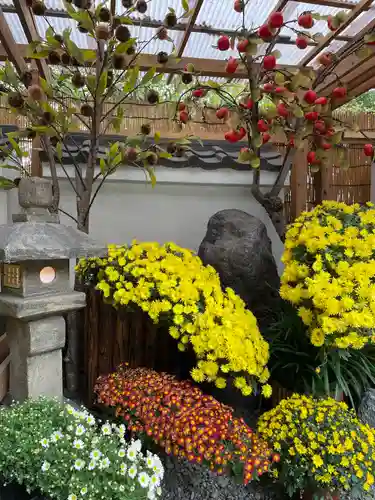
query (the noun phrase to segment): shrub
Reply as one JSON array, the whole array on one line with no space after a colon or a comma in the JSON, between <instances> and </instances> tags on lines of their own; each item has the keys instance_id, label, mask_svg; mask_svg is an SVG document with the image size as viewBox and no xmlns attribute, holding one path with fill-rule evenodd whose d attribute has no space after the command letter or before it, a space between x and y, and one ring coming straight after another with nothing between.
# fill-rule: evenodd
<instances>
[{"instance_id":1,"label":"shrub","mask_svg":"<svg viewBox=\"0 0 375 500\"><path fill-rule=\"evenodd\" d=\"M285 269L282 277L281 296L298 307L299 315L308 327L312 344L318 347L323 346L345 349L349 347L360 349L365 345L374 341L375 313L375 210L370 203L365 206L353 205L327 201L310 212L302 214L289 229L286 236L284 257Z\"/></svg>"},{"instance_id":2,"label":"shrub","mask_svg":"<svg viewBox=\"0 0 375 500\"><path fill-rule=\"evenodd\" d=\"M0 473L7 482L15 481L26 486L28 491L38 490L52 498L60 500L77 500L82 497L88 500L99 500L106 498L113 500L155 499L161 494L160 483L163 477L163 467L158 457L148 452L145 457L141 452L141 441L125 442L125 425L118 426L107 423L99 427L94 417L84 410L78 411L68 405L63 405L53 400L41 399L13 405L8 409L0 409Z\"/></svg>"},{"instance_id":3,"label":"shrub","mask_svg":"<svg viewBox=\"0 0 375 500\"><path fill-rule=\"evenodd\" d=\"M258 425L258 431L263 439L279 453L281 457L277 471L290 497L296 492L306 490L314 492L320 490L334 492L340 490L350 490L356 494L369 492L374 483L375 463L375 435L373 430L359 422L354 412L347 407L345 403L330 399L317 400L304 396L295 395L290 398L282 401L277 407L261 416Z\"/></svg>"},{"instance_id":4,"label":"shrub","mask_svg":"<svg viewBox=\"0 0 375 500\"><path fill-rule=\"evenodd\" d=\"M77 268L78 275L86 282L94 282L106 299L116 307L139 308L148 314L155 323L163 322L168 325L170 335L177 340L179 349L183 351L190 345L198 359L197 365L190 374L195 382L214 382L218 388L225 388L227 374L234 375L235 379L234 384L246 396L257 392L257 383L263 384L262 394L267 397L271 395L271 387L266 383L269 377L269 372L266 366L269 356L268 344L262 337L258 329L255 317L245 306L244 302L230 289L222 290L218 273L210 266L204 266L199 258L190 251L169 243L161 246L157 243L134 244L130 247L109 245L108 258L81 260Z\"/></svg>"},{"instance_id":5,"label":"shrub","mask_svg":"<svg viewBox=\"0 0 375 500\"><path fill-rule=\"evenodd\" d=\"M200 389L185 381L178 381L172 376L141 368L131 369L121 367L116 373L99 378L95 389L99 403L115 408L116 415L123 417L128 424L130 430L137 434L146 434L156 443L165 449L166 453L185 458L189 461L209 466L210 470L218 474L240 475L245 484L269 470L273 459L278 460L277 454L272 457L271 451L245 423L242 419L234 418L232 409L220 403L211 396L204 395Z\"/></svg>"}]
</instances>

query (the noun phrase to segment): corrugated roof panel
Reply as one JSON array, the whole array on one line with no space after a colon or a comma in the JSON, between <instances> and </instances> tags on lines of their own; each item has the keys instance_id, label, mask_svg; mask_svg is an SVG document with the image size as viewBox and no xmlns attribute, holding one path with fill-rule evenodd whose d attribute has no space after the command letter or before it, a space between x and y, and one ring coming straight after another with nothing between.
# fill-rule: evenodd
<instances>
[{"instance_id":1,"label":"corrugated roof panel","mask_svg":"<svg viewBox=\"0 0 375 500\"><path fill-rule=\"evenodd\" d=\"M334 53L336 52L346 45L346 42L333 40L334 41L330 43L328 47L323 51L321 52L330 52ZM310 65L318 68L319 64L317 60L320 54L318 54L318 56L312 60L309 64L310 67Z\"/></svg>"},{"instance_id":2,"label":"corrugated roof panel","mask_svg":"<svg viewBox=\"0 0 375 500\"><path fill-rule=\"evenodd\" d=\"M14 38L16 43L24 44L28 43L21 23L17 14L9 13L5 13L4 15L7 22Z\"/></svg>"},{"instance_id":3,"label":"corrugated roof panel","mask_svg":"<svg viewBox=\"0 0 375 500\"><path fill-rule=\"evenodd\" d=\"M183 14L183 10L181 0L151 0L148 4L148 8L144 16L136 12L132 13L132 17L137 19L141 18L148 18L159 21L163 21L170 7L174 9L176 13L177 17L179 17ZM121 0L117 0L116 7L116 12L121 14L124 10ZM189 5L192 9L196 1L192 0L189 0Z\"/></svg>"},{"instance_id":4,"label":"corrugated roof panel","mask_svg":"<svg viewBox=\"0 0 375 500\"><path fill-rule=\"evenodd\" d=\"M47 19L48 23L43 17L36 16L36 23L38 31L41 37L44 37L46 31L50 25L55 29L56 34L62 34L65 29L72 29L71 38L74 43L79 47L83 49L91 48L95 48L96 44L92 37L80 32L77 28L77 23L73 20L69 18L48 17Z\"/></svg>"},{"instance_id":5,"label":"corrugated roof panel","mask_svg":"<svg viewBox=\"0 0 375 500\"><path fill-rule=\"evenodd\" d=\"M203 6L199 13L196 24L201 25L205 25L219 29L225 29L234 30L241 26L242 20L242 15L234 11L233 6L233 0L223 0L219 1L215 0L204 0ZM252 26L255 28L264 23L276 5L279 0L251 0L246 10L245 23L247 28Z\"/></svg>"},{"instance_id":6,"label":"corrugated roof panel","mask_svg":"<svg viewBox=\"0 0 375 500\"><path fill-rule=\"evenodd\" d=\"M138 39L138 43L141 44L145 48L141 51L144 53L151 54L155 54L161 51L169 53L173 52L173 45L170 41L156 39L152 39L156 34L157 30L153 28L149 28L137 26L129 26L132 35ZM173 41L177 47L183 35L183 32L174 31L170 31L169 34L170 37Z\"/></svg>"},{"instance_id":7,"label":"corrugated roof panel","mask_svg":"<svg viewBox=\"0 0 375 500\"><path fill-rule=\"evenodd\" d=\"M371 7L368 11L364 12L358 16L358 18L350 24L350 26L344 30L342 34L346 36L354 36L358 34L364 27L374 19L375 19L375 7Z\"/></svg>"}]
</instances>

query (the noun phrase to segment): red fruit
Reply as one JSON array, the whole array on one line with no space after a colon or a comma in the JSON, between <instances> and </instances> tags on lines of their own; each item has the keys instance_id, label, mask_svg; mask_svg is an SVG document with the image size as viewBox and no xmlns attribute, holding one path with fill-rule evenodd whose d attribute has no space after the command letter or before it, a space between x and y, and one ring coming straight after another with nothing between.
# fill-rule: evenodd
<instances>
[{"instance_id":1,"label":"red fruit","mask_svg":"<svg viewBox=\"0 0 375 500\"><path fill-rule=\"evenodd\" d=\"M311 121L316 121L319 117L319 113L315 111L310 111L311 112L307 112L305 115L306 120Z\"/></svg>"},{"instance_id":2,"label":"red fruit","mask_svg":"<svg viewBox=\"0 0 375 500\"><path fill-rule=\"evenodd\" d=\"M330 127L330 128L327 129L325 135L327 137L331 137L335 134L335 130L334 129Z\"/></svg>"},{"instance_id":3,"label":"red fruit","mask_svg":"<svg viewBox=\"0 0 375 500\"><path fill-rule=\"evenodd\" d=\"M192 92L193 97L195 97L199 98L203 96L204 96L205 92L204 89L197 89Z\"/></svg>"},{"instance_id":4,"label":"red fruit","mask_svg":"<svg viewBox=\"0 0 375 500\"><path fill-rule=\"evenodd\" d=\"M329 100L325 97L319 97L315 100L314 104L319 105L326 105L328 101Z\"/></svg>"},{"instance_id":5,"label":"red fruit","mask_svg":"<svg viewBox=\"0 0 375 500\"><path fill-rule=\"evenodd\" d=\"M328 66L332 63L332 54L330 53L324 53L326 54L322 54L318 57L318 61L321 65Z\"/></svg>"},{"instance_id":6,"label":"red fruit","mask_svg":"<svg viewBox=\"0 0 375 500\"><path fill-rule=\"evenodd\" d=\"M181 111L179 115L179 118L182 123L186 124L188 122L189 118L189 116L187 112L185 111Z\"/></svg>"},{"instance_id":7,"label":"red fruit","mask_svg":"<svg viewBox=\"0 0 375 500\"><path fill-rule=\"evenodd\" d=\"M369 157L373 157L374 155L374 146L371 144L365 144L364 149L364 154Z\"/></svg>"},{"instance_id":8,"label":"red fruit","mask_svg":"<svg viewBox=\"0 0 375 500\"><path fill-rule=\"evenodd\" d=\"M315 91L311 90L308 90L304 95L304 100L309 104L313 104L317 98L318 97Z\"/></svg>"},{"instance_id":9,"label":"red fruit","mask_svg":"<svg viewBox=\"0 0 375 500\"><path fill-rule=\"evenodd\" d=\"M241 127L237 132L237 136L239 139L237 140L239 140L243 139L246 135L246 131L244 127Z\"/></svg>"},{"instance_id":10,"label":"red fruit","mask_svg":"<svg viewBox=\"0 0 375 500\"><path fill-rule=\"evenodd\" d=\"M225 68L226 73L231 73L229 74L235 73L236 70L238 66L238 62L235 58L231 57L230 57L227 64Z\"/></svg>"},{"instance_id":11,"label":"red fruit","mask_svg":"<svg viewBox=\"0 0 375 500\"><path fill-rule=\"evenodd\" d=\"M222 107L216 111L216 117L219 119L224 119L224 120L228 118L229 112L227 108L226 107Z\"/></svg>"},{"instance_id":12,"label":"red fruit","mask_svg":"<svg viewBox=\"0 0 375 500\"><path fill-rule=\"evenodd\" d=\"M331 143L327 143L325 142L323 143L322 144L322 148L325 150L330 150L332 148L332 144Z\"/></svg>"},{"instance_id":13,"label":"red fruit","mask_svg":"<svg viewBox=\"0 0 375 500\"><path fill-rule=\"evenodd\" d=\"M273 38L274 35L270 28L267 24L265 24L260 27L258 31L258 36L264 40L265 41L267 41Z\"/></svg>"},{"instance_id":14,"label":"red fruit","mask_svg":"<svg viewBox=\"0 0 375 500\"><path fill-rule=\"evenodd\" d=\"M185 103L181 102L178 105L178 109L179 111L183 111L187 108L186 107Z\"/></svg>"},{"instance_id":15,"label":"red fruit","mask_svg":"<svg viewBox=\"0 0 375 500\"><path fill-rule=\"evenodd\" d=\"M346 96L347 92L345 87L337 87L333 90L332 95L333 97L339 99L343 98Z\"/></svg>"},{"instance_id":16,"label":"red fruit","mask_svg":"<svg viewBox=\"0 0 375 500\"><path fill-rule=\"evenodd\" d=\"M284 22L283 16L282 12L276 11L278 12L273 12L269 17L268 21L268 25L269 25L271 29L277 29L282 27Z\"/></svg>"},{"instance_id":17,"label":"red fruit","mask_svg":"<svg viewBox=\"0 0 375 500\"><path fill-rule=\"evenodd\" d=\"M240 107L242 107L244 109L251 109L253 107L253 103L252 99L247 99L247 100L240 102Z\"/></svg>"},{"instance_id":18,"label":"red fruit","mask_svg":"<svg viewBox=\"0 0 375 500\"><path fill-rule=\"evenodd\" d=\"M306 49L308 45L306 38L301 36L299 36L296 38L296 42L295 42L297 47L302 50Z\"/></svg>"},{"instance_id":19,"label":"red fruit","mask_svg":"<svg viewBox=\"0 0 375 500\"><path fill-rule=\"evenodd\" d=\"M217 46L220 51L225 51L229 49L230 45L230 41L228 37L224 35L218 39L218 43Z\"/></svg>"},{"instance_id":20,"label":"red fruit","mask_svg":"<svg viewBox=\"0 0 375 500\"><path fill-rule=\"evenodd\" d=\"M283 93L287 91L286 87L276 87L274 91L275 93L279 94Z\"/></svg>"},{"instance_id":21,"label":"red fruit","mask_svg":"<svg viewBox=\"0 0 375 500\"><path fill-rule=\"evenodd\" d=\"M272 92L274 89L274 85L271 83L265 83L263 87L263 90L266 92Z\"/></svg>"},{"instance_id":22,"label":"red fruit","mask_svg":"<svg viewBox=\"0 0 375 500\"><path fill-rule=\"evenodd\" d=\"M309 152L308 152L307 156L307 160L309 164L313 164L315 163L317 159L316 158L316 153L315 151L311 151Z\"/></svg>"},{"instance_id":23,"label":"red fruit","mask_svg":"<svg viewBox=\"0 0 375 500\"><path fill-rule=\"evenodd\" d=\"M314 24L314 20L311 14L312 13L304 13L298 17L298 25L306 29L311 29Z\"/></svg>"},{"instance_id":24,"label":"red fruit","mask_svg":"<svg viewBox=\"0 0 375 500\"><path fill-rule=\"evenodd\" d=\"M243 39L238 42L237 47L238 52L242 53L246 52L247 48L249 45L249 41L247 39Z\"/></svg>"},{"instance_id":25,"label":"red fruit","mask_svg":"<svg viewBox=\"0 0 375 500\"><path fill-rule=\"evenodd\" d=\"M294 138L294 136L291 136L289 140L289 141L288 145L292 147L296 146L295 145Z\"/></svg>"},{"instance_id":26,"label":"red fruit","mask_svg":"<svg viewBox=\"0 0 375 500\"><path fill-rule=\"evenodd\" d=\"M262 140L263 144L266 144L271 139L271 135L267 132L262 134Z\"/></svg>"},{"instance_id":27,"label":"red fruit","mask_svg":"<svg viewBox=\"0 0 375 500\"><path fill-rule=\"evenodd\" d=\"M236 0L234 3L234 10L239 13L243 12L244 6L243 1L241 0Z\"/></svg>"},{"instance_id":28,"label":"red fruit","mask_svg":"<svg viewBox=\"0 0 375 500\"><path fill-rule=\"evenodd\" d=\"M273 70L276 66L276 57L272 55L268 55L264 57L263 62L263 67L268 71Z\"/></svg>"},{"instance_id":29,"label":"red fruit","mask_svg":"<svg viewBox=\"0 0 375 500\"><path fill-rule=\"evenodd\" d=\"M224 136L225 140L231 143L237 142L237 137L235 133L236 132L232 130L227 132L226 132Z\"/></svg>"},{"instance_id":30,"label":"red fruit","mask_svg":"<svg viewBox=\"0 0 375 500\"><path fill-rule=\"evenodd\" d=\"M327 22L328 28L332 31L336 31L337 29L337 27L333 26L333 20L332 16L329 16Z\"/></svg>"},{"instance_id":31,"label":"red fruit","mask_svg":"<svg viewBox=\"0 0 375 500\"><path fill-rule=\"evenodd\" d=\"M317 120L314 125L314 128L316 132L324 134L325 132L326 134L326 125L324 121L322 120Z\"/></svg>"},{"instance_id":32,"label":"red fruit","mask_svg":"<svg viewBox=\"0 0 375 500\"><path fill-rule=\"evenodd\" d=\"M262 119L260 119L257 124L258 131L261 133L267 132L269 129L269 127L266 121Z\"/></svg>"},{"instance_id":33,"label":"red fruit","mask_svg":"<svg viewBox=\"0 0 375 500\"><path fill-rule=\"evenodd\" d=\"M286 108L284 103L280 103L277 105L277 109L279 116L286 118L288 115L289 114L287 108Z\"/></svg>"}]
</instances>

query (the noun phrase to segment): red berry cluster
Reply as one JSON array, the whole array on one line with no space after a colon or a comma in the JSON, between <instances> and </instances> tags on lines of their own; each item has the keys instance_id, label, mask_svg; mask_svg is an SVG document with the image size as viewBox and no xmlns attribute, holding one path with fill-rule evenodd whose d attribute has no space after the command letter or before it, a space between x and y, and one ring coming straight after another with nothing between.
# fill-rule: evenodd
<instances>
[{"instance_id":1,"label":"red berry cluster","mask_svg":"<svg viewBox=\"0 0 375 500\"><path fill-rule=\"evenodd\" d=\"M129 430L137 434L145 434L151 438L169 454L187 459L191 462L207 465L212 471L220 475L235 475L241 470L244 485L260 476L269 470L273 462L279 461L279 456L272 453L265 443L240 419L234 417L232 409L220 403L211 396L204 395L200 389L185 381L178 381L172 376L142 368L130 369L123 365L116 373L98 378L95 390L99 403L116 409L116 415L121 416L127 421Z\"/></svg>"}]
</instances>

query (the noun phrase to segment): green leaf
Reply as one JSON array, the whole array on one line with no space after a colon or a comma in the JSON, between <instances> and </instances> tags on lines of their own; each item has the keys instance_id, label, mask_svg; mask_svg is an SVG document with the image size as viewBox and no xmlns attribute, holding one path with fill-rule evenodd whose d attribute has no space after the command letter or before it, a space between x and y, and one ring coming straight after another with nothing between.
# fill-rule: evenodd
<instances>
[{"instance_id":1,"label":"green leaf","mask_svg":"<svg viewBox=\"0 0 375 500\"><path fill-rule=\"evenodd\" d=\"M97 57L97 52L94 50L82 50L82 54L83 60L84 62L95 61Z\"/></svg>"},{"instance_id":2,"label":"green leaf","mask_svg":"<svg viewBox=\"0 0 375 500\"><path fill-rule=\"evenodd\" d=\"M117 154L119 150L119 144L120 143L116 142L112 144L111 145L109 151L109 156L112 158L117 155Z\"/></svg>"},{"instance_id":3,"label":"green leaf","mask_svg":"<svg viewBox=\"0 0 375 500\"><path fill-rule=\"evenodd\" d=\"M7 60L5 63L5 74L7 78L8 83L16 87L18 86L18 77L16 73L12 64Z\"/></svg>"},{"instance_id":4,"label":"green leaf","mask_svg":"<svg viewBox=\"0 0 375 500\"><path fill-rule=\"evenodd\" d=\"M8 164L0 164L0 168L9 169L14 170L21 171L21 169L18 165Z\"/></svg>"},{"instance_id":5,"label":"green leaf","mask_svg":"<svg viewBox=\"0 0 375 500\"><path fill-rule=\"evenodd\" d=\"M293 115L297 118L302 118L304 117L304 113L301 107L297 105L296 105L292 107L292 109Z\"/></svg>"},{"instance_id":6,"label":"green leaf","mask_svg":"<svg viewBox=\"0 0 375 500\"><path fill-rule=\"evenodd\" d=\"M56 153L58 158L61 163L62 160L63 153L62 150L62 143L60 142L58 142L56 146Z\"/></svg>"},{"instance_id":7,"label":"green leaf","mask_svg":"<svg viewBox=\"0 0 375 500\"><path fill-rule=\"evenodd\" d=\"M191 143L191 141L195 141L198 142L203 148L203 143L199 136L190 135L186 138L182 140L185 142L179 141L181 142L176 141L176 143L187 145Z\"/></svg>"},{"instance_id":8,"label":"green leaf","mask_svg":"<svg viewBox=\"0 0 375 500\"><path fill-rule=\"evenodd\" d=\"M105 158L100 158L100 170L102 174L105 174L106 170L106 163L104 159Z\"/></svg>"},{"instance_id":9,"label":"green leaf","mask_svg":"<svg viewBox=\"0 0 375 500\"><path fill-rule=\"evenodd\" d=\"M284 74L276 70L274 80L277 85L284 85L286 79L285 78Z\"/></svg>"},{"instance_id":10,"label":"green leaf","mask_svg":"<svg viewBox=\"0 0 375 500\"><path fill-rule=\"evenodd\" d=\"M127 80L122 91L126 93L134 89L137 83L139 75L139 68L140 67L136 66L134 67L129 69L126 74Z\"/></svg>"},{"instance_id":11,"label":"green leaf","mask_svg":"<svg viewBox=\"0 0 375 500\"><path fill-rule=\"evenodd\" d=\"M52 97L53 95L53 90L52 88L46 80L40 77L39 79L40 85L44 92L48 97Z\"/></svg>"},{"instance_id":12,"label":"green leaf","mask_svg":"<svg viewBox=\"0 0 375 500\"><path fill-rule=\"evenodd\" d=\"M29 46L26 50L26 57L32 59L37 60L44 59L48 56L50 51L47 49L37 51L30 49L29 51Z\"/></svg>"},{"instance_id":13,"label":"green leaf","mask_svg":"<svg viewBox=\"0 0 375 500\"><path fill-rule=\"evenodd\" d=\"M207 85L213 88L219 88L221 87L221 83L220 85L219 83L212 80L207 80L209 81L205 82L205 85Z\"/></svg>"},{"instance_id":14,"label":"green leaf","mask_svg":"<svg viewBox=\"0 0 375 500\"><path fill-rule=\"evenodd\" d=\"M124 53L131 47L136 43L137 39L136 38L132 38L125 42L123 42L121 43L116 46L115 51L116 54L122 54Z\"/></svg>"},{"instance_id":15,"label":"green leaf","mask_svg":"<svg viewBox=\"0 0 375 500\"><path fill-rule=\"evenodd\" d=\"M164 159L172 158L172 154L169 153L164 151L160 151L162 152L158 153L159 158L166 158Z\"/></svg>"},{"instance_id":16,"label":"green leaf","mask_svg":"<svg viewBox=\"0 0 375 500\"><path fill-rule=\"evenodd\" d=\"M275 50L271 52L271 56L272 55L277 59L279 59L282 55L280 51L279 50Z\"/></svg>"},{"instance_id":17,"label":"green leaf","mask_svg":"<svg viewBox=\"0 0 375 500\"><path fill-rule=\"evenodd\" d=\"M19 145L14 139L14 133L9 133L8 132L7 137L12 146L18 157L22 157L22 152Z\"/></svg>"},{"instance_id":18,"label":"green leaf","mask_svg":"<svg viewBox=\"0 0 375 500\"><path fill-rule=\"evenodd\" d=\"M152 187L155 187L156 183L156 178L153 167L145 166L145 170L146 170L149 176L151 183Z\"/></svg>"},{"instance_id":19,"label":"green leaf","mask_svg":"<svg viewBox=\"0 0 375 500\"><path fill-rule=\"evenodd\" d=\"M189 5L188 0L181 0L181 4L184 12L189 11Z\"/></svg>"},{"instance_id":20,"label":"green leaf","mask_svg":"<svg viewBox=\"0 0 375 500\"><path fill-rule=\"evenodd\" d=\"M65 44L70 55L75 58L75 59L83 65L84 61L82 50L69 38L65 41Z\"/></svg>"},{"instance_id":21,"label":"green leaf","mask_svg":"<svg viewBox=\"0 0 375 500\"><path fill-rule=\"evenodd\" d=\"M154 135L154 140L155 144L158 144L160 140L161 135L160 132L156 131Z\"/></svg>"},{"instance_id":22,"label":"green leaf","mask_svg":"<svg viewBox=\"0 0 375 500\"><path fill-rule=\"evenodd\" d=\"M13 181L12 180L2 176L0 176L0 188L6 190L16 187Z\"/></svg>"},{"instance_id":23,"label":"green leaf","mask_svg":"<svg viewBox=\"0 0 375 500\"><path fill-rule=\"evenodd\" d=\"M260 167L260 158L257 157L250 161L252 162L250 163L252 168L256 169Z\"/></svg>"},{"instance_id":24,"label":"green leaf","mask_svg":"<svg viewBox=\"0 0 375 500\"><path fill-rule=\"evenodd\" d=\"M255 149L259 149L262 145L263 143L261 135L257 134L259 135L254 136L251 141L254 148Z\"/></svg>"},{"instance_id":25,"label":"green leaf","mask_svg":"<svg viewBox=\"0 0 375 500\"><path fill-rule=\"evenodd\" d=\"M156 69L155 67L151 67L143 77L141 81L141 85L145 85L151 80L152 80L155 75L156 71Z\"/></svg>"},{"instance_id":26,"label":"green leaf","mask_svg":"<svg viewBox=\"0 0 375 500\"><path fill-rule=\"evenodd\" d=\"M157 83L158 83L163 80L165 75L162 73L160 73L155 76L154 77L152 81L152 83L156 84Z\"/></svg>"},{"instance_id":27,"label":"green leaf","mask_svg":"<svg viewBox=\"0 0 375 500\"><path fill-rule=\"evenodd\" d=\"M123 16L120 18L121 24L132 25L134 24L132 19L129 17L127 16Z\"/></svg>"},{"instance_id":28,"label":"green leaf","mask_svg":"<svg viewBox=\"0 0 375 500\"><path fill-rule=\"evenodd\" d=\"M104 93L107 86L108 73L107 71L103 71L100 77L98 86L96 94L98 96L102 96Z\"/></svg>"},{"instance_id":29,"label":"green leaf","mask_svg":"<svg viewBox=\"0 0 375 500\"><path fill-rule=\"evenodd\" d=\"M86 80L87 82L87 86L91 94L93 95L95 94L96 86L96 77L93 75L88 75Z\"/></svg>"}]
</instances>

